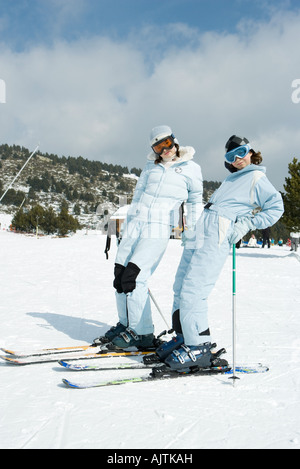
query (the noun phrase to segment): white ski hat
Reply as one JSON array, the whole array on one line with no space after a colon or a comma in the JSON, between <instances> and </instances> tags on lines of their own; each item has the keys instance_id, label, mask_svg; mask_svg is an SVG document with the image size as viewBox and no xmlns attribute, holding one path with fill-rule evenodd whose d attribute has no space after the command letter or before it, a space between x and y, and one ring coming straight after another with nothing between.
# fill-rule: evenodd
<instances>
[{"instance_id":1,"label":"white ski hat","mask_svg":"<svg viewBox=\"0 0 300 469\"><path fill-rule=\"evenodd\" d=\"M150 137L150 146L152 147L153 145L161 140L166 137L171 136L174 138L174 142L178 145L178 141L174 136L172 130L169 126L163 125L155 127L151 130Z\"/></svg>"}]
</instances>

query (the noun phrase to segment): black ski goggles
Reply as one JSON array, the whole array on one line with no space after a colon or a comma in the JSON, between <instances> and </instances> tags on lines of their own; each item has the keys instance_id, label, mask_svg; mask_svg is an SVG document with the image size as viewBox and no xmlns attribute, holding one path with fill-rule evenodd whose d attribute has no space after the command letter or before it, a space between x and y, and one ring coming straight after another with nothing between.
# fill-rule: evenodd
<instances>
[{"instance_id":1,"label":"black ski goggles","mask_svg":"<svg viewBox=\"0 0 300 469\"><path fill-rule=\"evenodd\" d=\"M169 136L164 138L152 145L152 149L157 155L161 155L165 149L168 149L169 150L173 148L175 144L174 139L175 137L172 135Z\"/></svg>"}]
</instances>

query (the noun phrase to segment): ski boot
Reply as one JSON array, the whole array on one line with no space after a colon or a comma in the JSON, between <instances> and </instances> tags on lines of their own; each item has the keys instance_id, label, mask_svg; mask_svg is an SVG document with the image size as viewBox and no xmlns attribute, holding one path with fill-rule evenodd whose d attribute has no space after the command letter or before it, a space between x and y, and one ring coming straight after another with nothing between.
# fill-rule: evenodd
<instances>
[{"instance_id":1,"label":"ski boot","mask_svg":"<svg viewBox=\"0 0 300 469\"><path fill-rule=\"evenodd\" d=\"M220 355L226 351L222 349L215 354L211 351L216 345L209 342L206 343L195 346L188 346L184 344L179 348L174 350L164 361L165 364L175 371L182 372L191 372L194 368L201 369L206 369L214 367L224 367L228 365L227 361L219 359Z\"/></svg>"},{"instance_id":2,"label":"ski boot","mask_svg":"<svg viewBox=\"0 0 300 469\"><path fill-rule=\"evenodd\" d=\"M139 350L154 350L157 346L157 340L153 334L137 335L134 330L128 327L117 336L112 339L111 344L116 347L122 349L126 349L130 347L135 347Z\"/></svg>"},{"instance_id":3,"label":"ski boot","mask_svg":"<svg viewBox=\"0 0 300 469\"><path fill-rule=\"evenodd\" d=\"M144 357L143 358L143 362L147 365L155 364L156 363L163 362L165 358L170 355L173 351L183 345L183 338L182 334L177 334L176 336L171 339L171 340L166 342L162 342L160 346L156 349L154 354L148 355Z\"/></svg>"},{"instance_id":4,"label":"ski boot","mask_svg":"<svg viewBox=\"0 0 300 469\"><path fill-rule=\"evenodd\" d=\"M126 331L126 326L125 326L119 322L118 322L116 326L112 326L104 335L97 338L93 340L93 345L97 346L105 344L107 344L110 342L117 336L122 332Z\"/></svg>"}]
</instances>

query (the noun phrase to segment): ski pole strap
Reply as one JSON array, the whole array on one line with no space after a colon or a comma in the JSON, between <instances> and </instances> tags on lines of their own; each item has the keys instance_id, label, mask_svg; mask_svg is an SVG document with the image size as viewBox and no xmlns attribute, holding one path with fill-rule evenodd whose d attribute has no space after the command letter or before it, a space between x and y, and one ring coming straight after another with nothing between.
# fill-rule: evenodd
<instances>
[{"instance_id":1,"label":"ski pole strap","mask_svg":"<svg viewBox=\"0 0 300 469\"><path fill-rule=\"evenodd\" d=\"M111 237L109 236L107 236L106 243L105 251L104 252L106 255L106 259L108 259L108 253L110 249L111 243Z\"/></svg>"}]
</instances>

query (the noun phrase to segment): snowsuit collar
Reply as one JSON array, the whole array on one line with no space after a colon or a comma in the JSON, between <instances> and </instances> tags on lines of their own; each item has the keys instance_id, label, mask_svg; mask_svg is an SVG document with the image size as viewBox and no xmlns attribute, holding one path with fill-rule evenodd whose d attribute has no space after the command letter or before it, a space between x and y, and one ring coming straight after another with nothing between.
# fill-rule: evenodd
<instances>
[{"instance_id":1,"label":"snowsuit collar","mask_svg":"<svg viewBox=\"0 0 300 469\"><path fill-rule=\"evenodd\" d=\"M242 169L230 174L226 179L229 180L234 179L238 177L243 173L249 172L252 171L260 171L264 173L266 173L266 167L252 164L249 165Z\"/></svg>"}]
</instances>

